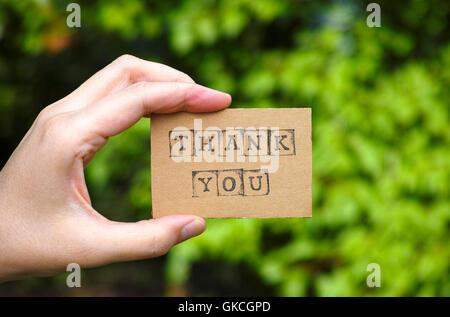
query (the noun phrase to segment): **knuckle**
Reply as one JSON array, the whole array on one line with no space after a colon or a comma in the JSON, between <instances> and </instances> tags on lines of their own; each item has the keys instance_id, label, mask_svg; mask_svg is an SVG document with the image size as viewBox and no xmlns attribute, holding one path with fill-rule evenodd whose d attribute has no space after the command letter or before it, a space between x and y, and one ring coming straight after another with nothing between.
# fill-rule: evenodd
<instances>
[{"instance_id":1,"label":"knuckle","mask_svg":"<svg viewBox=\"0 0 450 317\"><path fill-rule=\"evenodd\" d=\"M36 119L37 122L44 122L46 121L53 116L55 112L54 107L54 105L49 105L41 110L38 115Z\"/></svg>"},{"instance_id":2,"label":"knuckle","mask_svg":"<svg viewBox=\"0 0 450 317\"><path fill-rule=\"evenodd\" d=\"M115 65L123 72L127 72L130 68L130 67L137 59L137 58L133 56L128 54L124 54L117 58L113 63Z\"/></svg>"},{"instance_id":3,"label":"knuckle","mask_svg":"<svg viewBox=\"0 0 450 317\"><path fill-rule=\"evenodd\" d=\"M183 84L185 85L180 84L179 83L180 87L179 89L182 95L181 100L182 104L186 107L189 106L190 102L190 101L192 98L196 93L198 86L195 84Z\"/></svg>"},{"instance_id":4,"label":"knuckle","mask_svg":"<svg viewBox=\"0 0 450 317\"><path fill-rule=\"evenodd\" d=\"M175 79L175 82L190 83L195 83L193 79L188 75L182 72L179 72Z\"/></svg>"},{"instance_id":5,"label":"knuckle","mask_svg":"<svg viewBox=\"0 0 450 317\"><path fill-rule=\"evenodd\" d=\"M174 244L174 242L172 238L168 233L163 230L156 230L152 236L149 241L149 247L151 251L151 256L156 257L166 254L172 247Z\"/></svg>"},{"instance_id":6,"label":"knuckle","mask_svg":"<svg viewBox=\"0 0 450 317\"><path fill-rule=\"evenodd\" d=\"M58 114L54 115L43 122L40 127L41 133L41 137L44 139L49 139L53 142L63 141L65 138L66 132L65 132L68 125L68 114Z\"/></svg>"},{"instance_id":7,"label":"knuckle","mask_svg":"<svg viewBox=\"0 0 450 317\"><path fill-rule=\"evenodd\" d=\"M124 63L131 62L136 60L136 57L130 54L124 54L120 56L115 60L120 63Z\"/></svg>"}]
</instances>

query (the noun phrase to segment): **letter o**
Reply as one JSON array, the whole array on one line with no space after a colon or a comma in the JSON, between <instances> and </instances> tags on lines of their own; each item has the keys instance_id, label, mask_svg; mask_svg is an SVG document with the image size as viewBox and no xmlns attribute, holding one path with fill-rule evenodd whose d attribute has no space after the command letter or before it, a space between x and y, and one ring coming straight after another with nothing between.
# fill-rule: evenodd
<instances>
[{"instance_id":1,"label":"letter o","mask_svg":"<svg viewBox=\"0 0 450 317\"><path fill-rule=\"evenodd\" d=\"M234 178L230 177L225 177L223 180L222 185L224 190L230 192L234 190L236 186L236 180ZM227 188L226 184L227 182L227 180L231 180L231 188Z\"/></svg>"}]
</instances>

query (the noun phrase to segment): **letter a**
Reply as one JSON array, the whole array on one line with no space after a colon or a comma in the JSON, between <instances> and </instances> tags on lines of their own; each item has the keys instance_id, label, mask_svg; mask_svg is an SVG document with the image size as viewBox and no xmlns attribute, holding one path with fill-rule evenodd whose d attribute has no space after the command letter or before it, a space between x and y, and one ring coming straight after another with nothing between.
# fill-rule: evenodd
<instances>
[{"instance_id":1,"label":"letter a","mask_svg":"<svg viewBox=\"0 0 450 317\"><path fill-rule=\"evenodd\" d=\"M75 3L69 3L66 9L67 12L72 12L67 16L66 23L69 28L73 28L75 27L80 28L81 26L81 8L79 4Z\"/></svg>"},{"instance_id":2,"label":"letter a","mask_svg":"<svg viewBox=\"0 0 450 317\"><path fill-rule=\"evenodd\" d=\"M376 287L380 287L381 285L381 272L380 265L376 263L370 263L369 265L368 263L366 270L369 272L373 272L367 276L366 282L367 286L371 288Z\"/></svg>"},{"instance_id":3,"label":"letter a","mask_svg":"<svg viewBox=\"0 0 450 317\"><path fill-rule=\"evenodd\" d=\"M366 22L368 27L381 27L381 9L379 4L377 3L369 3L366 9L367 12L372 12L367 17Z\"/></svg>"},{"instance_id":4,"label":"letter a","mask_svg":"<svg viewBox=\"0 0 450 317\"><path fill-rule=\"evenodd\" d=\"M76 288L81 287L81 269L78 263L72 263L67 266L66 271L69 272L73 272L67 276L66 280L66 284L69 288L78 287Z\"/></svg>"}]
</instances>

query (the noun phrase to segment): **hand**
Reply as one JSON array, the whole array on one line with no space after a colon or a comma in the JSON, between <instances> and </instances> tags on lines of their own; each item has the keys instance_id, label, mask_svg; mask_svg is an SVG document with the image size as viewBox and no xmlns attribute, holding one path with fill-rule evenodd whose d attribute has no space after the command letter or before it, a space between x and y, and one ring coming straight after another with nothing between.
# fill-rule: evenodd
<instances>
[{"instance_id":1,"label":"hand","mask_svg":"<svg viewBox=\"0 0 450 317\"><path fill-rule=\"evenodd\" d=\"M205 228L204 219L195 216L176 215L130 223L111 222L93 209L85 182L83 170L109 138L129 128L142 117L155 113L168 113L180 111L209 112L225 108L232 102L229 95L198 85L187 75L167 66L142 60L132 56L124 55L93 76L67 97L43 109L0 173L0 281L12 280L30 276L52 275L64 271L69 263L77 263L83 268L99 266L112 262L136 260L163 255L175 244L202 233Z\"/></svg>"}]
</instances>

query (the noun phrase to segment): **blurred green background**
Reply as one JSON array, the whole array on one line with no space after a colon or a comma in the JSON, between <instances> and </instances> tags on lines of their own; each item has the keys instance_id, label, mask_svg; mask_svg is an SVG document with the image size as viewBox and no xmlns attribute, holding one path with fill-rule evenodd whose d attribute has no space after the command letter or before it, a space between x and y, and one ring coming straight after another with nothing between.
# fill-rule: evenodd
<instances>
[{"instance_id":1,"label":"blurred green background","mask_svg":"<svg viewBox=\"0 0 450 317\"><path fill-rule=\"evenodd\" d=\"M264 220L250 219L208 220L208 229L203 235L177 246L164 257L145 261L117 264L82 271L82 289L70 289L65 286L66 274L50 278L34 278L0 285L0 295L163 295L388 296L450 296L450 192L450 126L449 122L450 78L450 1L380 1L382 28L369 28L366 23L368 1L191 0L177 1L110 0L80 1L83 27L70 30L66 25L66 5L72 1L42 0L0 0L0 167L4 164L41 109L72 91L92 74L120 55L126 53L173 66L191 75L197 82L233 94L233 107L313 107L313 219ZM110 219L132 221L148 218L151 214L149 131L149 119L143 119L134 127L109 141L87 168L86 175L94 207ZM369 288L366 284L368 263L378 263L381 267L381 288Z\"/></svg>"}]
</instances>

